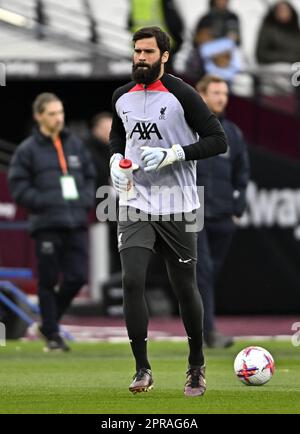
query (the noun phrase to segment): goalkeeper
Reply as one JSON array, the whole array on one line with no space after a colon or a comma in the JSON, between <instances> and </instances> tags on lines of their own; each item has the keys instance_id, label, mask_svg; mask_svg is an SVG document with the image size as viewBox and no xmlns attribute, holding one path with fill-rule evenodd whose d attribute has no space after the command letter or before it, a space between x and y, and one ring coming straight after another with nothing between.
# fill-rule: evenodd
<instances>
[{"instance_id":1,"label":"goalkeeper","mask_svg":"<svg viewBox=\"0 0 300 434\"><path fill-rule=\"evenodd\" d=\"M114 187L120 194L118 237L122 268L125 321L137 370L128 389L134 393L150 390L153 386L151 366L147 354L148 313L145 298L145 282L147 269L152 250L159 251L164 256L170 281L179 303L181 315L188 338L189 350L187 375L184 391L185 396L202 396L206 390L203 348L203 307L196 281L197 233L186 231L187 224L194 218L196 209L200 206L196 186L196 160L211 157L227 151L227 142L225 133L216 117L212 114L196 91L179 79L164 72L164 67L169 58L170 42L168 35L156 26L139 29L133 36L134 48L132 74L133 81L117 89L113 96L113 122L110 136L111 158L111 177ZM119 167L119 162L124 156L134 162L133 180L135 195L125 195L132 182Z\"/></svg>"}]
</instances>

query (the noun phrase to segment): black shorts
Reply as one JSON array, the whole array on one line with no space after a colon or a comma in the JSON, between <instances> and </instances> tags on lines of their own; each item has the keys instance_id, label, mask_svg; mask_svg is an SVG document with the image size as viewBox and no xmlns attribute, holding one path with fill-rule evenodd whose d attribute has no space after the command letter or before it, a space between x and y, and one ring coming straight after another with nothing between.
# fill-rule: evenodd
<instances>
[{"instance_id":1,"label":"black shorts","mask_svg":"<svg viewBox=\"0 0 300 434\"><path fill-rule=\"evenodd\" d=\"M143 247L159 253L171 260L188 265L197 263L197 232L191 230L196 217L194 212L188 213L176 214L165 216L155 216L146 214L141 211L129 207L121 206L119 210L118 229L118 245L119 251L132 247Z\"/></svg>"}]
</instances>

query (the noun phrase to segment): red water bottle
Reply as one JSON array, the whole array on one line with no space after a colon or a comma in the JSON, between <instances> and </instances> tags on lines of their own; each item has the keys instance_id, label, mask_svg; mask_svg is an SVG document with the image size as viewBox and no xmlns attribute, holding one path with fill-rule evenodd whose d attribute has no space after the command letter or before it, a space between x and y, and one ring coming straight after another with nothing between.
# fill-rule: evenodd
<instances>
[{"instance_id":1,"label":"red water bottle","mask_svg":"<svg viewBox=\"0 0 300 434\"><path fill-rule=\"evenodd\" d=\"M132 161L126 158L119 161L119 167L120 169L125 175L128 179L127 191L120 193L120 197L126 199L124 200L129 200L135 198L136 196L134 189L133 182L133 171L134 169Z\"/></svg>"}]
</instances>

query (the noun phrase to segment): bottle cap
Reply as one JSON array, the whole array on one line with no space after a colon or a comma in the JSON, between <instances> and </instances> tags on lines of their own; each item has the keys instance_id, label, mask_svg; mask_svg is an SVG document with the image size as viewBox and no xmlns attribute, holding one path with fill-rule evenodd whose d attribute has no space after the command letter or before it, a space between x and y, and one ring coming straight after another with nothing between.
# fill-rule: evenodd
<instances>
[{"instance_id":1,"label":"bottle cap","mask_svg":"<svg viewBox=\"0 0 300 434\"><path fill-rule=\"evenodd\" d=\"M119 163L119 167L123 169L130 169L132 166L132 161L128 159L121 159Z\"/></svg>"}]
</instances>

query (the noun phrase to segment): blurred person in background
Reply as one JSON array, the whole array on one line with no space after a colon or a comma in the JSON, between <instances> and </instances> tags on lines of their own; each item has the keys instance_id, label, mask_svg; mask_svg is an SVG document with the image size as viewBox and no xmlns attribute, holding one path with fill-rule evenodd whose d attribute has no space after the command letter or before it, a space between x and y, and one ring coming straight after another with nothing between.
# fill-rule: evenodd
<instances>
[{"instance_id":1,"label":"blurred person in background","mask_svg":"<svg viewBox=\"0 0 300 434\"><path fill-rule=\"evenodd\" d=\"M128 26L132 33L134 33L140 28L150 26L158 26L168 33L171 38L171 46L170 59L166 68L171 68L174 55L178 52L183 42L184 34L184 26L183 21L177 8L174 0L130 0L130 11L128 19Z\"/></svg>"},{"instance_id":2,"label":"blurred person in background","mask_svg":"<svg viewBox=\"0 0 300 434\"><path fill-rule=\"evenodd\" d=\"M238 16L229 9L229 0L209 0L209 12L199 19L193 35L193 46L186 63L186 75L190 81L194 83L207 73L218 74L228 82L232 81L235 75L241 68L241 62L236 48L241 44L240 22Z\"/></svg>"},{"instance_id":3,"label":"blurred person in background","mask_svg":"<svg viewBox=\"0 0 300 434\"><path fill-rule=\"evenodd\" d=\"M203 230L198 233L198 251L197 274L198 286L202 296L204 308L204 341L208 347L217 348L225 348L233 345L233 338L222 335L216 328L215 321L215 287L221 270L229 250L236 227L236 223L243 213L246 206L246 189L249 178L249 163L247 149L242 133L236 125L225 118L224 114L228 101L229 88L226 82L218 76L206 75L196 86L197 90L207 104L209 109L217 116L223 127L228 139L228 149L227 153L205 160L198 160L197 165L197 184L204 187L204 209L205 217Z\"/></svg>"},{"instance_id":4,"label":"blurred person in background","mask_svg":"<svg viewBox=\"0 0 300 434\"><path fill-rule=\"evenodd\" d=\"M111 182L110 177L110 169L109 164L110 158L109 137L112 124L112 114L109 112L101 112L94 116L91 122L91 130L89 135L85 142L91 154L96 171L96 191L100 187L110 185ZM119 272L121 268L117 245L117 224L113 221L108 221L109 229L109 238L110 272L112 273ZM96 192L95 193L95 205L97 206L101 199L96 199Z\"/></svg>"},{"instance_id":5,"label":"blurred person in background","mask_svg":"<svg viewBox=\"0 0 300 434\"><path fill-rule=\"evenodd\" d=\"M300 62L300 34L299 17L294 7L287 1L280 1L268 9L267 14L263 20L259 33L256 49L256 56L260 67L259 74L261 81L260 88L263 94L275 95L292 94L291 77L291 65L296 62ZM298 101L300 101L300 88L295 88ZM300 106L298 102L298 110Z\"/></svg>"},{"instance_id":6,"label":"blurred person in background","mask_svg":"<svg viewBox=\"0 0 300 434\"><path fill-rule=\"evenodd\" d=\"M85 142L91 154L96 170L96 189L102 186L110 184L110 176L109 163L110 157L109 140L109 136L111 128L112 122L112 114L108 112L103 112L95 115L91 121L91 128L90 133L88 137Z\"/></svg>"},{"instance_id":7,"label":"blurred person in background","mask_svg":"<svg viewBox=\"0 0 300 434\"><path fill-rule=\"evenodd\" d=\"M217 39L226 37L232 39L238 46L241 43L240 24L238 16L229 9L229 0L210 0L209 4L210 10L207 14L200 18L196 26L193 39L196 46L201 45L202 43Z\"/></svg>"},{"instance_id":8,"label":"blurred person in background","mask_svg":"<svg viewBox=\"0 0 300 434\"><path fill-rule=\"evenodd\" d=\"M256 49L257 59L260 64L268 64L284 62L289 63L293 63L300 60L300 33L299 18L297 13L293 6L288 1L280 1L271 7L264 19L259 32L259 35Z\"/></svg>"},{"instance_id":9,"label":"blurred person in background","mask_svg":"<svg viewBox=\"0 0 300 434\"><path fill-rule=\"evenodd\" d=\"M16 202L27 209L29 213L29 227L31 234L35 240L38 272L38 294L41 313L41 323L39 333L46 343L45 351L66 351L70 350L59 333L59 322L75 296L87 281L88 254L87 245L87 223L88 211L94 204L94 167L89 153L81 140L64 128L64 107L59 97L51 93L43 93L37 96L33 104L33 114L37 125L32 134L19 145L11 161L8 176L11 193Z\"/></svg>"}]
</instances>

